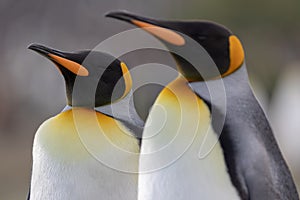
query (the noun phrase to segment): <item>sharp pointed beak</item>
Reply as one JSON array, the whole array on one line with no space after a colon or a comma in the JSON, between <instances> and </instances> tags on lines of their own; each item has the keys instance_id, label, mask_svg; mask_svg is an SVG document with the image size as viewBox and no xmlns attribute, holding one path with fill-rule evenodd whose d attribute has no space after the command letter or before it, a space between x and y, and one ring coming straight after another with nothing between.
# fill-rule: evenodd
<instances>
[{"instance_id":1,"label":"sharp pointed beak","mask_svg":"<svg viewBox=\"0 0 300 200\"><path fill-rule=\"evenodd\" d=\"M185 44L185 39L177 32L169 28L164 26L165 22L164 21L147 18L133 14L130 13L125 11L114 11L106 14L106 17L109 17L117 19L128 22L138 27L143 29L151 34L164 41L177 46L181 46Z\"/></svg>"},{"instance_id":2,"label":"sharp pointed beak","mask_svg":"<svg viewBox=\"0 0 300 200\"><path fill-rule=\"evenodd\" d=\"M159 25L156 20L149 18L147 18L130 13L126 11L113 11L108 13L104 16L117 19L128 22L134 24L136 24L133 22L138 21L148 23L150 24L159 26Z\"/></svg>"},{"instance_id":3,"label":"sharp pointed beak","mask_svg":"<svg viewBox=\"0 0 300 200\"><path fill-rule=\"evenodd\" d=\"M42 45L37 44L33 44L29 46L28 49L35 51L40 54L44 56L54 62L58 67L60 70L60 66L65 68L72 72L73 73L79 76L88 76L89 74L88 70L80 64L76 62L71 60L68 58L70 54L71 53L67 53L56 50L46 47Z\"/></svg>"},{"instance_id":4,"label":"sharp pointed beak","mask_svg":"<svg viewBox=\"0 0 300 200\"><path fill-rule=\"evenodd\" d=\"M39 44L30 44L32 45L28 46L28 49L32 50L50 59L51 59L50 55L55 55L63 58L67 58L66 57L65 53L64 53L60 51L49 48Z\"/></svg>"}]
</instances>

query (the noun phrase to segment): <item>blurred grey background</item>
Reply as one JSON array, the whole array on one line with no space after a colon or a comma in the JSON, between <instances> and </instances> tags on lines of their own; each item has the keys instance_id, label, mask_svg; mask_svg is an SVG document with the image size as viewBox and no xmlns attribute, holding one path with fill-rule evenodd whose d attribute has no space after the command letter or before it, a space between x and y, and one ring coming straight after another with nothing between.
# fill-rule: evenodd
<instances>
[{"instance_id":1,"label":"blurred grey background","mask_svg":"<svg viewBox=\"0 0 300 200\"><path fill-rule=\"evenodd\" d=\"M167 19L203 19L212 20L225 25L238 35L244 44L248 69L254 89L273 125L277 138L294 176L299 184L300 180L300 127L300 36L300 0L272 1L265 1L255 0L249 1L229 0L225 1L213 0L208 1L186 0L164 0L156 1L134 0L119 0L101 1L97 0L75 1L71 0L61 1L57 0L47 1L27 0L29 1L1 0L0 7L0 133L0 200L9 200L26 199L30 179L31 151L34 134L40 124L46 119L58 113L65 106L64 82L58 71L49 61L26 49L30 43L40 43L60 49L68 51L93 48L101 41L124 30L132 28L130 25L110 19L105 19L104 14L109 10L124 9L148 16Z\"/></svg>"}]
</instances>

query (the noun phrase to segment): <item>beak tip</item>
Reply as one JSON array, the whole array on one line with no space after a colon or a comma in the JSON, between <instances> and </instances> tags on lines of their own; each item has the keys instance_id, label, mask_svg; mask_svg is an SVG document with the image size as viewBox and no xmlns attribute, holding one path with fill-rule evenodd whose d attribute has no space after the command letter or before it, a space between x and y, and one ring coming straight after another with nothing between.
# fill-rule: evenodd
<instances>
[{"instance_id":1,"label":"beak tip","mask_svg":"<svg viewBox=\"0 0 300 200\"><path fill-rule=\"evenodd\" d=\"M27 49L34 50L34 47L37 45L33 43L31 45L30 43L27 47Z\"/></svg>"},{"instance_id":2,"label":"beak tip","mask_svg":"<svg viewBox=\"0 0 300 200\"><path fill-rule=\"evenodd\" d=\"M158 21L150 18L147 18L130 12L126 10L117 10L115 11L111 11L105 14L105 18L106 17L112 18L127 22L133 24L133 22L134 20L143 22L147 23L154 24Z\"/></svg>"},{"instance_id":3,"label":"beak tip","mask_svg":"<svg viewBox=\"0 0 300 200\"><path fill-rule=\"evenodd\" d=\"M29 49L35 51L40 51L41 49L45 49L44 48L42 45L34 43L33 43L29 45L28 44L27 49Z\"/></svg>"},{"instance_id":4,"label":"beak tip","mask_svg":"<svg viewBox=\"0 0 300 200\"><path fill-rule=\"evenodd\" d=\"M46 46L34 43L32 44L30 44L27 48L36 52L42 55L46 56L51 53L53 54L57 54L57 55L61 56L62 53L56 50L46 47Z\"/></svg>"},{"instance_id":5,"label":"beak tip","mask_svg":"<svg viewBox=\"0 0 300 200\"><path fill-rule=\"evenodd\" d=\"M118 10L114 11L111 11L105 14L105 17L112 18L124 21L131 22L131 21L135 16L126 10Z\"/></svg>"},{"instance_id":6,"label":"beak tip","mask_svg":"<svg viewBox=\"0 0 300 200\"><path fill-rule=\"evenodd\" d=\"M128 13L128 11L124 10L117 10L115 11L110 11L106 13L105 12L105 17L111 17L112 18L120 16L126 14L124 13Z\"/></svg>"},{"instance_id":7,"label":"beak tip","mask_svg":"<svg viewBox=\"0 0 300 200\"><path fill-rule=\"evenodd\" d=\"M115 12L108 12L103 15L106 17L113 17L113 13Z\"/></svg>"}]
</instances>

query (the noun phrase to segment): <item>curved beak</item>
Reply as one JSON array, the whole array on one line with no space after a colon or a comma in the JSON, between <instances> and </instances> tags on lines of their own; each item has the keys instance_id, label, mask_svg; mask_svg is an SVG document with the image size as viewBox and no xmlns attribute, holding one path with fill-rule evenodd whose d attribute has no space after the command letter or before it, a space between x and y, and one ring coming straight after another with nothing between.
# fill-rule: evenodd
<instances>
[{"instance_id":1,"label":"curved beak","mask_svg":"<svg viewBox=\"0 0 300 200\"><path fill-rule=\"evenodd\" d=\"M148 23L154 25L160 26L157 20L136 15L136 14L129 13L128 11L113 11L108 13L104 16L117 19L128 22L132 24L136 25L135 23L136 21Z\"/></svg>"},{"instance_id":2,"label":"curved beak","mask_svg":"<svg viewBox=\"0 0 300 200\"><path fill-rule=\"evenodd\" d=\"M49 48L39 44L33 44L29 46L28 49L35 51L40 54L44 56L52 61L57 65L59 69L62 67L66 68L69 71L79 76L88 76L89 73L87 69L80 64L74 61L69 58L71 54L69 53L62 52L54 49Z\"/></svg>"},{"instance_id":3,"label":"curved beak","mask_svg":"<svg viewBox=\"0 0 300 200\"><path fill-rule=\"evenodd\" d=\"M172 44L176 46L180 46L184 45L186 41L182 35L166 26L166 21L152 19L136 15L137 14L132 14L126 11L114 11L107 14L106 13L106 17L109 17L117 19L128 22L148 32L159 39L165 42Z\"/></svg>"},{"instance_id":4,"label":"curved beak","mask_svg":"<svg viewBox=\"0 0 300 200\"><path fill-rule=\"evenodd\" d=\"M51 55L55 55L63 58L67 58L66 57L65 53L62 52L54 49L52 49L48 47L38 44L32 44L28 46L28 49L35 51L40 54L52 60L50 56Z\"/></svg>"}]
</instances>

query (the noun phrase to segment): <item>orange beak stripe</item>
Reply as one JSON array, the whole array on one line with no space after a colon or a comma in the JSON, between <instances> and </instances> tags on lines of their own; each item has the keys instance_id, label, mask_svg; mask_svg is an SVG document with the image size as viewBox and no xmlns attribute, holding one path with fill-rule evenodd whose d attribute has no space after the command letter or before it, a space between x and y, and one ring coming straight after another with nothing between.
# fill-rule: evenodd
<instances>
[{"instance_id":1,"label":"orange beak stripe","mask_svg":"<svg viewBox=\"0 0 300 200\"><path fill-rule=\"evenodd\" d=\"M86 68L79 64L75 62L61 57L53 54L48 54L48 56L56 62L58 63L73 73L79 76L87 76L89 75L89 71Z\"/></svg>"},{"instance_id":2,"label":"orange beak stripe","mask_svg":"<svg viewBox=\"0 0 300 200\"><path fill-rule=\"evenodd\" d=\"M132 23L141 28L153 35L165 41L177 46L181 46L185 44L185 39L180 35L174 31L164 28L151 24L144 22L143 22L136 20L132 20Z\"/></svg>"}]
</instances>

